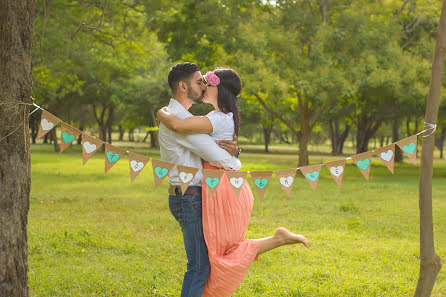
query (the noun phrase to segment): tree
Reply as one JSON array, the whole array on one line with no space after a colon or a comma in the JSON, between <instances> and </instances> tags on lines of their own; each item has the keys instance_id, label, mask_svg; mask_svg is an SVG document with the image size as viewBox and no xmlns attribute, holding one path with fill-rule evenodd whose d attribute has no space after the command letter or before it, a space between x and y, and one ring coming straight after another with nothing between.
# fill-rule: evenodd
<instances>
[{"instance_id":1,"label":"tree","mask_svg":"<svg viewBox=\"0 0 446 297\"><path fill-rule=\"evenodd\" d=\"M1 88L0 97L0 234L0 296L28 296L28 286L27 277L28 273L27 250L27 218L29 210L29 198L31 182L30 173L30 144L28 123L29 108L28 103L31 95L32 83L31 77L32 63L34 8L35 0L17 0L15 1L0 1L0 60L2 64L0 68L0 84Z\"/></svg>"}]
</instances>

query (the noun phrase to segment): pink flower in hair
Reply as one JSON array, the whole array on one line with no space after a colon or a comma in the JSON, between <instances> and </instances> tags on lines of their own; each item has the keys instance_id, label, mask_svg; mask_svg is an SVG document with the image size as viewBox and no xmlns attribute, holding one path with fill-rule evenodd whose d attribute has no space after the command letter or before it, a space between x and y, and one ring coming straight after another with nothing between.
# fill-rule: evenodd
<instances>
[{"instance_id":1,"label":"pink flower in hair","mask_svg":"<svg viewBox=\"0 0 446 297\"><path fill-rule=\"evenodd\" d=\"M213 86L218 86L220 82L220 79L214 72L210 71L205 74L204 78L208 84L212 85Z\"/></svg>"}]
</instances>

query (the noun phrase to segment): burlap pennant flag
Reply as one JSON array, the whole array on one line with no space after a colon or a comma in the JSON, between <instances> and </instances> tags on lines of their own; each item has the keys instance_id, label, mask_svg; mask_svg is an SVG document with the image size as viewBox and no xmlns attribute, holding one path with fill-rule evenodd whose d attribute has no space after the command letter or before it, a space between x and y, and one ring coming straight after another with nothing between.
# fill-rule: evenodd
<instances>
[{"instance_id":1,"label":"burlap pennant flag","mask_svg":"<svg viewBox=\"0 0 446 297\"><path fill-rule=\"evenodd\" d=\"M294 184L295 176L297 172L297 168L293 169L290 169L275 171L275 174L278 179L281 186L288 198L289 198L292 188Z\"/></svg>"},{"instance_id":2,"label":"burlap pennant flag","mask_svg":"<svg viewBox=\"0 0 446 297\"><path fill-rule=\"evenodd\" d=\"M185 193L189 185L192 181L199 169L197 168L178 165L177 166L177 167L179 178L182 193Z\"/></svg>"},{"instance_id":3,"label":"burlap pennant flag","mask_svg":"<svg viewBox=\"0 0 446 297\"><path fill-rule=\"evenodd\" d=\"M38 139L46 134L60 123L61 121L59 118L50 113L45 110L42 110L40 125L38 133L37 138Z\"/></svg>"},{"instance_id":4,"label":"burlap pennant flag","mask_svg":"<svg viewBox=\"0 0 446 297\"><path fill-rule=\"evenodd\" d=\"M155 188L157 188L168 175L175 165L170 163L158 160L152 159L152 164L154 176Z\"/></svg>"},{"instance_id":5,"label":"burlap pennant flag","mask_svg":"<svg viewBox=\"0 0 446 297\"><path fill-rule=\"evenodd\" d=\"M211 198L212 198L216 190L216 189L220 183L224 172L223 170L212 170L204 169L202 170L203 174L203 180L205 183L208 189Z\"/></svg>"},{"instance_id":6,"label":"burlap pennant flag","mask_svg":"<svg viewBox=\"0 0 446 297\"><path fill-rule=\"evenodd\" d=\"M390 145L388 145L388 146L376 149L374 151L378 156L385 164L391 173L394 174L395 145L394 143Z\"/></svg>"},{"instance_id":7,"label":"burlap pennant flag","mask_svg":"<svg viewBox=\"0 0 446 297\"><path fill-rule=\"evenodd\" d=\"M358 154L352 156L352 159L355 163L363 175L366 180L369 181L369 177L372 161L372 159L373 153L369 151L370 152L366 152Z\"/></svg>"},{"instance_id":8,"label":"burlap pennant flag","mask_svg":"<svg viewBox=\"0 0 446 297\"><path fill-rule=\"evenodd\" d=\"M70 146L70 144L82 134L82 131L64 122L62 122L61 127L61 139L60 152L63 152L66 148Z\"/></svg>"},{"instance_id":9,"label":"burlap pennant flag","mask_svg":"<svg viewBox=\"0 0 446 297\"><path fill-rule=\"evenodd\" d=\"M338 186L340 188L342 184L343 175L345 167L346 161L346 159L340 159L342 160L338 160L330 162L325 163L326 168L328 169L332 177Z\"/></svg>"},{"instance_id":10,"label":"burlap pennant flag","mask_svg":"<svg viewBox=\"0 0 446 297\"><path fill-rule=\"evenodd\" d=\"M272 171L251 171L250 173L258 193L258 194L261 200L262 199L266 190L266 189L270 182L270 179L272 175Z\"/></svg>"},{"instance_id":11,"label":"burlap pennant flag","mask_svg":"<svg viewBox=\"0 0 446 297\"><path fill-rule=\"evenodd\" d=\"M106 173L125 155L126 151L126 150L121 149L112 145L108 143L105 143L105 173Z\"/></svg>"},{"instance_id":12,"label":"burlap pennant flag","mask_svg":"<svg viewBox=\"0 0 446 297\"><path fill-rule=\"evenodd\" d=\"M104 143L103 141L90 136L84 133L82 133L82 141L83 161L84 166L85 164L95 153L103 144Z\"/></svg>"},{"instance_id":13,"label":"burlap pennant flag","mask_svg":"<svg viewBox=\"0 0 446 297\"><path fill-rule=\"evenodd\" d=\"M396 143L410 160L413 164L416 164L417 141L417 135L414 135L407 138L402 139L397 142Z\"/></svg>"},{"instance_id":14,"label":"burlap pennant flag","mask_svg":"<svg viewBox=\"0 0 446 297\"><path fill-rule=\"evenodd\" d=\"M321 168L322 168L322 164L317 164L319 165L313 165L301 167L299 169L303 174L305 178L309 183L314 191L316 191L317 185L319 180Z\"/></svg>"},{"instance_id":15,"label":"burlap pennant flag","mask_svg":"<svg viewBox=\"0 0 446 297\"><path fill-rule=\"evenodd\" d=\"M141 155L131 152L129 152L129 158L130 172L131 182L135 181L134 180L150 160L151 158Z\"/></svg>"},{"instance_id":16,"label":"burlap pennant flag","mask_svg":"<svg viewBox=\"0 0 446 297\"><path fill-rule=\"evenodd\" d=\"M238 198L241 188L242 187L244 183L246 178L247 172L243 171L225 171L225 173L227 177L233 191L236 197Z\"/></svg>"}]
</instances>

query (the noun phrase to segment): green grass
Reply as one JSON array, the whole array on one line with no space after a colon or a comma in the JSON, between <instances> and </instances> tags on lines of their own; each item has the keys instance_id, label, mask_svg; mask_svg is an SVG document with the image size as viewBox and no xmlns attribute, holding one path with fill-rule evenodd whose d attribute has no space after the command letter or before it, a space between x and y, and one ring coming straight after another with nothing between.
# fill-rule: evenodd
<instances>
[{"instance_id":1,"label":"green grass","mask_svg":"<svg viewBox=\"0 0 446 297\"><path fill-rule=\"evenodd\" d=\"M105 175L103 153L99 152L83 166L80 147L69 148L61 154L55 153L49 145L33 145L31 149L32 169L32 180L28 229L29 257L29 283L31 296L179 296L186 259L180 227L169 212L167 200L167 180L155 190L151 168L147 168L130 184L128 158L120 161ZM254 262L244 280L233 296L412 296L417 283L419 264L418 167L407 163L396 165L394 176L378 161L373 162L370 181L366 182L357 168L348 160L342 188L338 188L324 167L317 191L313 191L304 178L298 178L288 200L274 176L263 200L256 199L246 238L258 238L272 235L277 227L282 226L308 237L312 245L310 250L300 246L285 246L262 255ZM436 251L444 263L446 252L446 163L436 160L434 164L433 193L434 230ZM241 157L245 170L284 169L297 166L297 157L292 155L275 155L244 153ZM116 143L121 147L159 159L158 151L145 149L142 144ZM446 275L444 267L438 276L432 296L446 296ZM311 163L319 163L336 158L320 155L310 157Z\"/></svg>"}]
</instances>

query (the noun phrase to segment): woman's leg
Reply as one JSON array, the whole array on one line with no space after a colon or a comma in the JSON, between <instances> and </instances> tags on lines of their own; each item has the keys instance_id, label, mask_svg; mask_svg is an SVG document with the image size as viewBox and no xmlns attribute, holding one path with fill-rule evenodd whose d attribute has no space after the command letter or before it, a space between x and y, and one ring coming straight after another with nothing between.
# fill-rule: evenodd
<instances>
[{"instance_id":1,"label":"woman's leg","mask_svg":"<svg viewBox=\"0 0 446 297\"><path fill-rule=\"evenodd\" d=\"M285 228L281 227L278 228L273 236L259 239L255 240L259 242L259 246L257 254L258 255L283 245L300 243L304 244L308 249L309 245L309 241L302 235L292 233Z\"/></svg>"}]
</instances>

